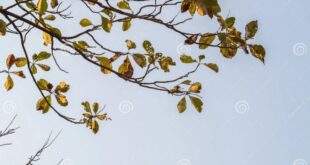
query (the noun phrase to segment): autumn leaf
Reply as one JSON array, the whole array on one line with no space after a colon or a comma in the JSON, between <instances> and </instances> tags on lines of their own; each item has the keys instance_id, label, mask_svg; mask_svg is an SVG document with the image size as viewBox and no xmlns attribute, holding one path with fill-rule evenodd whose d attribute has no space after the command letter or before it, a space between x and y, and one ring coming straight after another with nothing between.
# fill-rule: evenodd
<instances>
[{"instance_id":1,"label":"autumn leaf","mask_svg":"<svg viewBox=\"0 0 310 165\"><path fill-rule=\"evenodd\" d=\"M187 105L186 100L186 99L184 96L179 102L177 106L179 113L183 113L186 109L186 103Z\"/></svg>"},{"instance_id":2,"label":"autumn leaf","mask_svg":"<svg viewBox=\"0 0 310 165\"><path fill-rule=\"evenodd\" d=\"M99 125L97 121L95 119L92 123L92 130L94 134L98 134L97 133L99 130Z\"/></svg>"},{"instance_id":3,"label":"autumn leaf","mask_svg":"<svg viewBox=\"0 0 310 165\"><path fill-rule=\"evenodd\" d=\"M7 68L10 69L14 63L15 59L15 56L12 54L11 54L7 57L6 62Z\"/></svg>"},{"instance_id":4,"label":"autumn leaf","mask_svg":"<svg viewBox=\"0 0 310 165\"><path fill-rule=\"evenodd\" d=\"M5 80L5 85L4 85L6 90L8 91L12 89L14 85L14 83L10 75L8 75L6 81Z\"/></svg>"},{"instance_id":5,"label":"autumn leaf","mask_svg":"<svg viewBox=\"0 0 310 165\"><path fill-rule=\"evenodd\" d=\"M38 0L37 6L38 10L38 14L41 15L42 15L47 11L48 5L47 0Z\"/></svg>"},{"instance_id":6,"label":"autumn leaf","mask_svg":"<svg viewBox=\"0 0 310 165\"><path fill-rule=\"evenodd\" d=\"M37 101L36 108L38 111L41 111L41 109L43 113L47 113L49 111L50 107L48 103L52 104L51 103L51 97L49 94L47 97L46 95L46 100L43 98L42 98ZM45 101L47 100L48 102Z\"/></svg>"},{"instance_id":7,"label":"autumn leaf","mask_svg":"<svg viewBox=\"0 0 310 165\"><path fill-rule=\"evenodd\" d=\"M121 64L118 70L118 72L127 78L131 78L133 74L133 70L134 71L130 61L128 57L126 57L126 58L123 63L124 64Z\"/></svg>"},{"instance_id":8,"label":"autumn leaf","mask_svg":"<svg viewBox=\"0 0 310 165\"><path fill-rule=\"evenodd\" d=\"M198 112L202 112L202 111L203 101L202 103L201 99L198 98L193 96L189 96L190 99L192 104Z\"/></svg>"},{"instance_id":9,"label":"autumn leaf","mask_svg":"<svg viewBox=\"0 0 310 165\"><path fill-rule=\"evenodd\" d=\"M27 63L27 59L23 57L19 57L21 58L16 58L14 62L15 62L15 66L18 67L22 67L26 65Z\"/></svg>"},{"instance_id":10,"label":"autumn leaf","mask_svg":"<svg viewBox=\"0 0 310 165\"><path fill-rule=\"evenodd\" d=\"M199 93L201 89L201 83L197 82L193 83L189 88L189 91L195 93Z\"/></svg>"},{"instance_id":11,"label":"autumn leaf","mask_svg":"<svg viewBox=\"0 0 310 165\"><path fill-rule=\"evenodd\" d=\"M43 38L45 47L46 46L52 43L52 36L49 34L45 32L43 32Z\"/></svg>"},{"instance_id":12,"label":"autumn leaf","mask_svg":"<svg viewBox=\"0 0 310 165\"><path fill-rule=\"evenodd\" d=\"M147 63L146 58L143 54L133 54L133 57L136 63L142 68L146 67Z\"/></svg>"},{"instance_id":13,"label":"autumn leaf","mask_svg":"<svg viewBox=\"0 0 310 165\"><path fill-rule=\"evenodd\" d=\"M6 35L7 30L6 27L7 29L7 24L4 20L0 19L0 36L2 36Z\"/></svg>"},{"instance_id":14,"label":"autumn leaf","mask_svg":"<svg viewBox=\"0 0 310 165\"><path fill-rule=\"evenodd\" d=\"M57 102L62 106L67 106L68 105L68 101L66 97L67 96L65 96L61 94L56 94L58 95L55 95Z\"/></svg>"},{"instance_id":15,"label":"autumn leaf","mask_svg":"<svg viewBox=\"0 0 310 165\"><path fill-rule=\"evenodd\" d=\"M83 27L86 27L92 25L92 22L88 19L85 18L80 21L80 25Z\"/></svg>"}]
</instances>

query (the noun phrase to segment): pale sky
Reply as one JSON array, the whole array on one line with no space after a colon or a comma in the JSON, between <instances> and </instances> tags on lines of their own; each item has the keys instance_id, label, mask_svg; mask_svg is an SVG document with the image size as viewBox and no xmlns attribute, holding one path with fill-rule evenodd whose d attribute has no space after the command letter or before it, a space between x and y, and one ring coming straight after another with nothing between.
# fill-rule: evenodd
<instances>
[{"instance_id":1,"label":"pale sky","mask_svg":"<svg viewBox=\"0 0 310 165\"><path fill-rule=\"evenodd\" d=\"M206 54L207 60L218 64L220 72L216 74L206 69L201 69L190 78L203 82L204 86L202 93L205 102L203 113L199 114L191 106L183 115L177 112L176 105L179 99L163 93L141 88L112 76L105 76L95 67L85 62L79 57L73 57L67 54L58 53L57 57L61 65L71 73L63 73L53 67L50 74L39 74L38 77L45 77L55 83L65 80L71 84L71 89L67 96L71 101L69 107L61 109L63 113L79 116L83 111L79 103L86 100L95 101L106 105L106 111L114 121L101 123L101 130L96 136L83 126L73 125L59 118L52 111L44 115L35 110L35 104L40 96L30 78L23 80L14 77L16 87L8 94L2 87L0 90L0 127L3 128L14 115L19 114L14 125L22 127L15 134L0 139L0 144L11 141L13 145L0 148L0 165L24 165L29 156L40 148L50 132L63 131L54 144L44 152L38 165L54 165L64 158L64 165L204 165L305 165L310 164L310 110L310 52L310 24L307 18L310 17L310 0L233 0L218 0L222 7L222 15L236 16L236 26L242 30L247 22L257 19L259 23L259 30L255 42L264 45L267 53L265 66L256 59L240 51L234 59L230 60L223 58L217 49L199 50L193 47L181 46L183 38L175 33L156 25L142 21L134 21L129 32L121 33L117 26L110 35L103 33L97 36L113 49L125 49L124 39L131 39L139 43L146 39L153 42L155 48L177 59L182 51L194 55ZM0 37L0 69L5 66L5 56L11 53L21 57L22 53L16 37ZM204 32L218 28L206 17L196 17L191 23L181 26L189 31ZM74 2L72 9L77 18L58 25L64 28L63 33L68 34L77 29L79 20L84 17L91 18L88 14L82 12L79 2ZM35 33L29 38L28 49L33 53L43 49L40 33ZM173 77L191 67L179 67L179 70L163 76ZM180 10L177 8L166 13L168 17ZM5 76L0 74L0 84L4 83ZM124 113L123 107L129 107L129 113ZM162 75L154 75L160 79ZM49 64L54 63L50 59Z\"/></svg>"}]
</instances>

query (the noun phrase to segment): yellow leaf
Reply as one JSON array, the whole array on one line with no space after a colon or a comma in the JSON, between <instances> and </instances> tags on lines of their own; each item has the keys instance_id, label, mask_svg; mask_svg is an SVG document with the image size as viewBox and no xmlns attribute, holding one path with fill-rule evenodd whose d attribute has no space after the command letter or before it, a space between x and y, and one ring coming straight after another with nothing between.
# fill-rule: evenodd
<instances>
[{"instance_id":1,"label":"yellow leaf","mask_svg":"<svg viewBox=\"0 0 310 165\"><path fill-rule=\"evenodd\" d=\"M68 84L64 82L60 82L59 85L58 85L56 90L60 90L60 91L65 93L66 92L70 89L70 85L68 85Z\"/></svg>"},{"instance_id":2,"label":"yellow leaf","mask_svg":"<svg viewBox=\"0 0 310 165\"><path fill-rule=\"evenodd\" d=\"M97 115L97 117L99 120L103 120L106 119L106 114L101 114L103 115Z\"/></svg>"},{"instance_id":3,"label":"yellow leaf","mask_svg":"<svg viewBox=\"0 0 310 165\"><path fill-rule=\"evenodd\" d=\"M36 105L36 109L39 111L42 110L44 114L45 113L48 112L48 111L50 107L48 103L49 102L51 105L51 97L49 94L47 97L46 95L47 103L46 100L43 98L39 99Z\"/></svg>"},{"instance_id":4,"label":"yellow leaf","mask_svg":"<svg viewBox=\"0 0 310 165\"><path fill-rule=\"evenodd\" d=\"M44 17L45 20L49 20L52 21L56 19L57 18L53 15L48 15Z\"/></svg>"},{"instance_id":5,"label":"yellow leaf","mask_svg":"<svg viewBox=\"0 0 310 165\"><path fill-rule=\"evenodd\" d=\"M92 25L92 22L88 19L85 18L80 21L80 25L83 27L86 27Z\"/></svg>"},{"instance_id":6,"label":"yellow leaf","mask_svg":"<svg viewBox=\"0 0 310 165\"><path fill-rule=\"evenodd\" d=\"M27 59L23 57L19 57L21 58L17 58L16 57L15 62L16 67L22 67L26 65L27 63Z\"/></svg>"},{"instance_id":7,"label":"yellow leaf","mask_svg":"<svg viewBox=\"0 0 310 165\"><path fill-rule=\"evenodd\" d=\"M97 121L95 119L92 123L92 130L95 135L99 130L99 125Z\"/></svg>"},{"instance_id":8,"label":"yellow leaf","mask_svg":"<svg viewBox=\"0 0 310 165\"><path fill-rule=\"evenodd\" d=\"M118 70L119 73L123 75L123 76L127 78L131 78L133 74L133 68L130 61L128 57L127 56L123 63L122 66L121 64Z\"/></svg>"},{"instance_id":9,"label":"yellow leaf","mask_svg":"<svg viewBox=\"0 0 310 165\"><path fill-rule=\"evenodd\" d=\"M123 22L122 29L124 31L126 31L130 29L131 25L131 19L127 19Z\"/></svg>"},{"instance_id":10,"label":"yellow leaf","mask_svg":"<svg viewBox=\"0 0 310 165\"><path fill-rule=\"evenodd\" d=\"M102 66L101 69L102 73L106 74L110 74L111 72L111 71L107 69L112 69L112 63L110 63L110 60L108 58L104 57L96 57L98 61L99 61L101 66Z\"/></svg>"},{"instance_id":11,"label":"yellow leaf","mask_svg":"<svg viewBox=\"0 0 310 165\"><path fill-rule=\"evenodd\" d=\"M191 102L195 108L198 112L202 112L203 101L202 103L201 99L198 98L193 96L189 96L189 97L191 101Z\"/></svg>"},{"instance_id":12,"label":"yellow leaf","mask_svg":"<svg viewBox=\"0 0 310 165\"><path fill-rule=\"evenodd\" d=\"M45 47L46 46L52 43L52 36L49 34L45 32L43 32L43 38Z\"/></svg>"},{"instance_id":13,"label":"yellow leaf","mask_svg":"<svg viewBox=\"0 0 310 165\"><path fill-rule=\"evenodd\" d=\"M135 41L134 43L132 40L127 40L125 41L128 49L135 49L136 47Z\"/></svg>"},{"instance_id":14,"label":"yellow leaf","mask_svg":"<svg viewBox=\"0 0 310 165\"><path fill-rule=\"evenodd\" d=\"M45 13L48 7L48 5L47 0L39 0L37 6L38 10L38 14L41 15Z\"/></svg>"},{"instance_id":15,"label":"yellow leaf","mask_svg":"<svg viewBox=\"0 0 310 165\"><path fill-rule=\"evenodd\" d=\"M195 83L194 83L190 86L189 91L195 93L199 93L201 89L201 83L197 82Z\"/></svg>"},{"instance_id":16,"label":"yellow leaf","mask_svg":"<svg viewBox=\"0 0 310 165\"><path fill-rule=\"evenodd\" d=\"M202 35L199 42L199 48L201 49L205 49L210 45L211 45L215 38L215 35L207 33L203 35Z\"/></svg>"},{"instance_id":17,"label":"yellow leaf","mask_svg":"<svg viewBox=\"0 0 310 165\"><path fill-rule=\"evenodd\" d=\"M68 105L68 101L66 97L67 96L65 96L61 94L57 94L59 95L55 95L57 102L62 106L67 106Z\"/></svg>"},{"instance_id":18,"label":"yellow leaf","mask_svg":"<svg viewBox=\"0 0 310 165\"><path fill-rule=\"evenodd\" d=\"M112 22L108 19L102 16L101 15L102 24L101 25L103 29L107 32L111 32L110 31L112 27Z\"/></svg>"},{"instance_id":19,"label":"yellow leaf","mask_svg":"<svg viewBox=\"0 0 310 165\"><path fill-rule=\"evenodd\" d=\"M14 83L10 75L8 75L5 83L5 87L7 91L11 90L13 88L14 84Z\"/></svg>"},{"instance_id":20,"label":"yellow leaf","mask_svg":"<svg viewBox=\"0 0 310 165\"><path fill-rule=\"evenodd\" d=\"M96 102L94 103L93 104L93 112L96 114L98 112L99 108L99 104Z\"/></svg>"},{"instance_id":21,"label":"yellow leaf","mask_svg":"<svg viewBox=\"0 0 310 165\"><path fill-rule=\"evenodd\" d=\"M7 29L7 24L4 20L0 19L0 36L4 36L6 34L7 30L6 27Z\"/></svg>"},{"instance_id":22,"label":"yellow leaf","mask_svg":"<svg viewBox=\"0 0 310 165\"><path fill-rule=\"evenodd\" d=\"M177 106L179 113L183 113L186 109L186 103L187 105L186 100L184 96L179 102Z\"/></svg>"}]
</instances>

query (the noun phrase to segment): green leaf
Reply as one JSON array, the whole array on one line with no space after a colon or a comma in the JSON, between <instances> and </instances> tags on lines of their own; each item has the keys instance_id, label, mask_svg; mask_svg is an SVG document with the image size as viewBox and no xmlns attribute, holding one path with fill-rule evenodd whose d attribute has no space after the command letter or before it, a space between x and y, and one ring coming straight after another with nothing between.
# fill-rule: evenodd
<instances>
[{"instance_id":1,"label":"green leaf","mask_svg":"<svg viewBox=\"0 0 310 165\"><path fill-rule=\"evenodd\" d=\"M46 95L46 100L43 98L39 99L36 105L36 110L40 111L41 110L44 112L42 113L47 113L50 108L49 104L48 103L52 104L51 103L51 97L49 94L47 97ZM47 100L48 102L45 101Z\"/></svg>"},{"instance_id":2,"label":"green leaf","mask_svg":"<svg viewBox=\"0 0 310 165\"><path fill-rule=\"evenodd\" d=\"M235 22L235 17L230 17L226 19L225 18L226 27L229 28L233 27L233 26Z\"/></svg>"},{"instance_id":3,"label":"green leaf","mask_svg":"<svg viewBox=\"0 0 310 165\"><path fill-rule=\"evenodd\" d=\"M265 50L263 46L261 45L249 45L251 54L255 57L262 61L264 63L265 54Z\"/></svg>"},{"instance_id":4,"label":"green leaf","mask_svg":"<svg viewBox=\"0 0 310 165\"><path fill-rule=\"evenodd\" d=\"M146 39L143 43L143 47L146 51L147 52L150 54L154 54L154 48L152 46L151 42L147 40Z\"/></svg>"},{"instance_id":5,"label":"green leaf","mask_svg":"<svg viewBox=\"0 0 310 165\"><path fill-rule=\"evenodd\" d=\"M5 35L7 31L6 26L7 28L7 24L4 20L0 19L0 36L4 36Z\"/></svg>"},{"instance_id":6,"label":"green leaf","mask_svg":"<svg viewBox=\"0 0 310 165\"><path fill-rule=\"evenodd\" d=\"M85 18L80 21L80 25L83 27L87 27L88 26L93 25L91 21L88 19Z\"/></svg>"},{"instance_id":7,"label":"green leaf","mask_svg":"<svg viewBox=\"0 0 310 165\"><path fill-rule=\"evenodd\" d=\"M121 1L117 3L117 5L120 9L124 9L131 10L130 6L129 6L128 2L124 1Z\"/></svg>"},{"instance_id":8,"label":"green leaf","mask_svg":"<svg viewBox=\"0 0 310 165\"><path fill-rule=\"evenodd\" d=\"M38 14L41 15L42 15L47 11L48 5L47 0L38 0L37 6L38 10Z\"/></svg>"},{"instance_id":9,"label":"green leaf","mask_svg":"<svg viewBox=\"0 0 310 165\"><path fill-rule=\"evenodd\" d=\"M205 63L204 65L209 68L213 70L214 72L218 73L219 69L217 65L218 64L212 63Z\"/></svg>"},{"instance_id":10,"label":"green leaf","mask_svg":"<svg viewBox=\"0 0 310 165\"><path fill-rule=\"evenodd\" d=\"M184 96L179 102L177 106L179 113L183 113L186 109L187 104L186 99Z\"/></svg>"},{"instance_id":11,"label":"green leaf","mask_svg":"<svg viewBox=\"0 0 310 165\"><path fill-rule=\"evenodd\" d=\"M181 84L190 85L191 81L192 80L186 80L180 83Z\"/></svg>"},{"instance_id":12,"label":"green leaf","mask_svg":"<svg viewBox=\"0 0 310 165\"><path fill-rule=\"evenodd\" d=\"M39 53L36 59L36 61L40 61L45 60L49 58L50 58L51 54L47 52L43 51Z\"/></svg>"},{"instance_id":13,"label":"green leaf","mask_svg":"<svg viewBox=\"0 0 310 165\"><path fill-rule=\"evenodd\" d=\"M112 69L112 64L108 58L104 57L96 57L98 61L99 61L101 66L102 66L101 68L101 72L105 74L110 74L111 72L112 71L108 70L109 69ZM109 68L107 70L106 68L107 68Z\"/></svg>"},{"instance_id":14,"label":"green leaf","mask_svg":"<svg viewBox=\"0 0 310 165\"><path fill-rule=\"evenodd\" d=\"M99 108L99 104L96 102L94 102L93 105L93 112L96 114L98 112Z\"/></svg>"},{"instance_id":15,"label":"green leaf","mask_svg":"<svg viewBox=\"0 0 310 165\"><path fill-rule=\"evenodd\" d=\"M27 2L26 5L32 12L36 10L36 5L32 2Z\"/></svg>"},{"instance_id":16,"label":"green leaf","mask_svg":"<svg viewBox=\"0 0 310 165\"><path fill-rule=\"evenodd\" d=\"M19 57L21 58L16 58L14 62L15 62L16 67L22 67L26 65L27 63L27 59L23 57Z\"/></svg>"},{"instance_id":17,"label":"green leaf","mask_svg":"<svg viewBox=\"0 0 310 165\"><path fill-rule=\"evenodd\" d=\"M130 29L131 25L131 19L127 19L123 22L122 29L124 31L126 31Z\"/></svg>"},{"instance_id":18,"label":"green leaf","mask_svg":"<svg viewBox=\"0 0 310 165\"><path fill-rule=\"evenodd\" d=\"M220 51L224 57L228 58L232 58L236 55L237 51L237 45L234 43L226 39L227 40L222 41Z\"/></svg>"},{"instance_id":19,"label":"green leaf","mask_svg":"<svg viewBox=\"0 0 310 165\"><path fill-rule=\"evenodd\" d=\"M249 39L254 37L258 29L258 21L257 20L249 22L246 26L246 39Z\"/></svg>"},{"instance_id":20,"label":"green leaf","mask_svg":"<svg viewBox=\"0 0 310 165\"><path fill-rule=\"evenodd\" d=\"M31 66L31 70L32 74L36 74L37 73L37 69L35 65L34 64Z\"/></svg>"},{"instance_id":21,"label":"green leaf","mask_svg":"<svg viewBox=\"0 0 310 165\"><path fill-rule=\"evenodd\" d=\"M209 33L205 33L207 34L202 35L199 41L199 48L201 49L205 49L210 45L211 45L215 38L215 35Z\"/></svg>"},{"instance_id":22,"label":"green leaf","mask_svg":"<svg viewBox=\"0 0 310 165\"><path fill-rule=\"evenodd\" d=\"M111 12L112 11L106 8L105 8L102 10L100 11L105 14L111 18L113 17L113 13Z\"/></svg>"},{"instance_id":23,"label":"green leaf","mask_svg":"<svg viewBox=\"0 0 310 165\"><path fill-rule=\"evenodd\" d=\"M102 16L101 15L102 24L101 25L103 29L107 32L111 32L110 31L112 27L112 24L110 20Z\"/></svg>"},{"instance_id":24,"label":"green leaf","mask_svg":"<svg viewBox=\"0 0 310 165\"><path fill-rule=\"evenodd\" d=\"M135 49L136 47L136 46L135 42L134 42L130 40L127 40L125 41L128 49Z\"/></svg>"},{"instance_id":25,"label":"green leaf","mask_svg":"<svg viewBox=\"0 0 310 165\"><path fill-rule=\"evenodd\" d=\"M202 110L203 102L202 103L201 99L198 98L193 96L189 96L190 99L192 104L199 113L203 111Z\"/></svg>"},{"instance_id":26,"label":"green leaf","mask_svg":"<svg viewBox=\"0 0 310 165\"><path fill-rule=\"evenodd\" d=\"M160 66L163 71L164 69L164 72L169 72L170 71L169 67L171 66L169 65L175 65L175 63L172 59L171 57L162 57L159 61Z\"/></svg>"},{"instance_id":27,"label":"green leaf","mask_svg":"<svg viewBox=\"0 0 310 165\"><path fill-rule=\"evenodd\" d=\"M88 101L84 101L86 102L82 102L83 107L84 105L84 110L87 112L91 112L90 105Z\"/></svg>"},{"instance_id":28,"label":"green leaf","mask_svg":"<svg viewBox=\"0 0 310 165\"><path fill-rule=\"evenodd\" d=\"M61 37L62 35L61 31L57 28L52 27L52 28L49 29L56 35L56 36Z\"/></svg>"},{"instance_id":29,"label":"green leaf","mask_svg":"<svg viewBox=\"0 0 310 165\"><path fill-rule=\"evenodd\" d=\"M198 62L190 56L185 55L181 55L180 58L180 60L184 63L189 64L187 63L191 63Z\"/></svg>"},{"instance_id":30,"label":"green leaf","mask_svg":"<svg viewBox=\"0 0 310 165\"><path fill-rule=\"evenodd\" d=\"M48 82L44 79L39 79L41 80L37 81L37 83L40 89L43 90L49 90L48 86L49 82Z\"/></svg>"},{"instance_id":31,"label":"green leaf","mask_svg":"<svg viewBox=\"0 0 310 165\"><path fill-rule=\"evenodd\" d=\"M199 61L201 61L205 59L205 55L199 55Z\"/></svg>"},{"instance_id":32,"label":"green leaf","mask_svg":"<svg viewBox=\"0 0 310 165\"><path fill-rule=\"evenodd\" d=\"M95 135L99 130L99 125L97 121L95 119L92 123L92 130Z\"/></svg>"},{"instance_id":33,"label":"green leaf","mask_svg":"<svg viewBox=\"0 0 310 165\"><path fill-rule=\"evenodd\" d=\"M136 63L142 68L146 67L147 63L146 58L143 54L133 54L133 57Z\"/></svg>"}]
</instances>

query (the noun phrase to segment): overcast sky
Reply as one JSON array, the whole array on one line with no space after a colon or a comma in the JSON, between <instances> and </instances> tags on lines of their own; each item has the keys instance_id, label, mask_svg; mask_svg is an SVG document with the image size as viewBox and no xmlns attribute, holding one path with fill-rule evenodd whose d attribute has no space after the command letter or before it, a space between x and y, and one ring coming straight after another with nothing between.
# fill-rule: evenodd
<instances>
[{"instance_id":1,"label":"overcast sky","mask_svg":"<svg viewBox=\"0 0 310 165\"><path fill-rule=\"evenodd\" d=\"M106 111L114 121L101 123L101 129L98 135L93 135L89 130L82 126L73 125L57 117L53 112L43 115L35 110L35 103L41 97L30 79L22 80L15 77L15 87L9 94L1 87L0 92L0 127L4 127L14 114L18 114L15 125L21 127L16 134L0 139L0 144L11 141L13 145L0 148L0 165L24 165L29 156L39 150L51 130L55 134L61 129L63 131L55 143L41 156L40 165L55 165L59 160L64 159L64 165L228 165L305 165L310 164L310 110L310 55L309 51L310 45L309 0L233 0L218 0L222 7L222 15L236 16L236 26L242 30L247 22L257 19L259 23L259 29L255 41L264 45L267 53L265 66L255 58L241 52L232 60L224 59L216 48L203 51L182 45L183 38L175 33L156 25L142 21L134 21L130 31L122 34L117 26L109 36L101 32L100 39L114 49L124 49L124 39L131 39L139 43L146 39L153 42L155 48L176 58L183 52L193 55L206 54L208 61L217 63L221 71L217 74L205 69L199 70L191 79L203 81L204 87L202 94L205 103L203 113L199 114L191 107L183 114L177 114L176 105L179 99L163 93L141 88L123 81L113 76L105 76L95 67L85 62L79 57L73 57L67 54L58 53L57 57L61 65L71 73L67 74L60 72L54 67L49 75L45 74L37 75L46 78L55 83L64 80L72 84L68 97L71 101L69 107L61 110L67 114L78 115L83 112L79 102L86 100L95 101L106 105ZM0 38L0 67L5 65L5 56L11 53L21 57L22 53L16 37ZM207 17L195 17L194 21L181 27L190 31L211 31L217 28ZM91 16L81 10L79 2L74 2L72 14L79 18L57 25L65 28L62 33L69 34L73 31L81 18ZM28 39L32 42L27 44L29 50L34 53L42 49L41 33L35 33ZM178 8L169 10L166 14L177 13ZM175 75L190 68L182 68L178 71L174 71ZM0 76L0 84L4 83L5 75Z\"/></svg>"}]
</instances>

